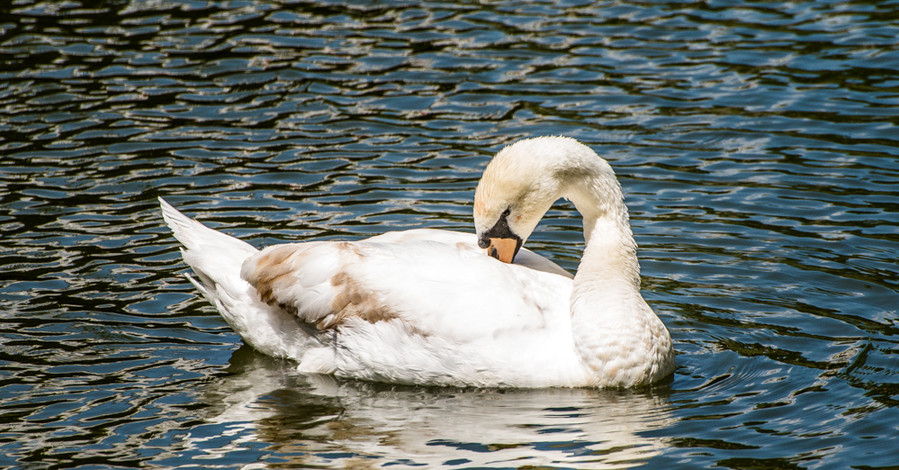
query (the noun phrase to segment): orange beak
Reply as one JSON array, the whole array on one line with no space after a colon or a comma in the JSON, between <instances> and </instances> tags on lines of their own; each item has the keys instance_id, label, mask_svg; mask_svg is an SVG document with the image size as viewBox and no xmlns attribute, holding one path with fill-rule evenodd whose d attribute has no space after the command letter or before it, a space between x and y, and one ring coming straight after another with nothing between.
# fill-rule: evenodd
<instances>
[{"instance_id":1,"label":"orange beak","mask_svg":"<svg viewBox=\"0 0 899 470\"><path fill-rule=\"evenodd\" d=\"M490 243L486 250L488 255L497 259L505 263L511 263L520 246L519 241L511 238L489 238Z\"/></svg>"}]
</instances>

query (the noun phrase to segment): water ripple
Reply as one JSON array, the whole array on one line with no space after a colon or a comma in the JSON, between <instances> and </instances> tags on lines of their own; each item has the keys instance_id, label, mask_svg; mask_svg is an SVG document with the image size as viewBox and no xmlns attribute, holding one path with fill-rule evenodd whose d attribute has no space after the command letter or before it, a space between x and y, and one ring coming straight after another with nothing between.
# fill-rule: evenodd
<instances>
[{"instance_id":1,"label":"water ripple","mask_svg":"<svg viewBox=\"0 0 899 470\"><path fill-rule=\"evenodd\" d=\"M0 5L0 379L0 466L140 466L474 466L803 468L894 465L882 446L897 433L897 346L899 182L897 13L892 2L528 2L366 5L340 2L22 2ZM191 215L257 246L309 239L358 238L390 229L430 227L470 230L472 190L489 155L518 137L565 134L586 142L613 163L625 191L641 256L645 296L671 330L679 366L671 383L643 391L491 391L408 389L309 378L249 350L179 274L184 270L174 241L162 224L154 198L163 195ZM574 271L583 237L572 206L561 204L549 213L528 244Z\"/></svg>"}]
</instances>

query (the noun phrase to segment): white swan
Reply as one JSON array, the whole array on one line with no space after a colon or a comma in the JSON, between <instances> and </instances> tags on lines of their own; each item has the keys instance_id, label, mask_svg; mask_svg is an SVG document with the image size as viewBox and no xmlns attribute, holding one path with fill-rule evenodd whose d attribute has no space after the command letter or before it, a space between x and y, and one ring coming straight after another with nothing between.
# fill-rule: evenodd
<instances>
[{"instance_id":1,"label":"white swan","mask_svg":"<svg viewBox=\"0 0 899 470\"><path fill-rule=\"evenodd\" d=\"M194 282L243 340L264 354L296 360L301 371L369 380L411 384L514 387L581 386L626 387L653 383L673 373L674 355L668 330L642 298L636 250L620 186L610 165L587 147L568 137L541 137L517 142L499 152L485 170L475 194L474 212L477 235L437 230L392 232L356 242L314 242L278 245L261 250L191 220L160 199L164 218L184 247L183 257L200 279ZM586 246L574 280L553 262L520 248L550 206L561 197L571 200L583 217ZM484 255L484 247L492 255L510 265Z\"/></svg>"}]
</instances>

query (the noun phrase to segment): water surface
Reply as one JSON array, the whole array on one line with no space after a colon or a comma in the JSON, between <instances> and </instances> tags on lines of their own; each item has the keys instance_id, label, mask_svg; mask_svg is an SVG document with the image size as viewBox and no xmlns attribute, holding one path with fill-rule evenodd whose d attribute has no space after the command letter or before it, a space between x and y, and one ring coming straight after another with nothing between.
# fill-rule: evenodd
<instances>
[{"instance_id":1,"label":"water surface","mask_svg":"<svg viewBox=\"0 0 899 470\"><path fill-rule=\"evenodd\" d=\"M415 3L373 7L366 3L105 1L35 2L24 0L0 5L0 451L0 465L15 467L379 467L390 466L614 468L886 468L894 465L899 431L899 267L899 3L894 1L744 2L591 2ZM676 344L678 369L669 383L642 390L471 390L398 387L309 377L247 348L185 279L176 243L164 227L154 198L163 196L188 214L259 247L286 241L359 238L387 230L430 227L471 231L472 190L490 155L519 138L549 134L572 135L611 161L625 190L641 259L644 295L668 327ZM561 202L542 223L528 245L574 272L583 246L579 219L570 205Z\"/></svg>"}]
</instances>

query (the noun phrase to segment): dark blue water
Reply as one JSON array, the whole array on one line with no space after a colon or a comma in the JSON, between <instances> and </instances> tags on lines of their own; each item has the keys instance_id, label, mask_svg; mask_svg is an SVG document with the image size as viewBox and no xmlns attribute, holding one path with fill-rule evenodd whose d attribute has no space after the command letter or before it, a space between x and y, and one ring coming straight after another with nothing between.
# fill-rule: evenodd
<instances>
[{"instance_id":1,"label":"dark blue water","mask_svg":"<svg viewBox=\"0 0 899 470\"><path fill-rule=\"evenodd\" d=\"M408 3L383 6L355 3L115 1L17 2L0 4L0 466L36 468L101 467L372 467L397 466L596 468L896 468L899 457L899 1L689 2ZM561 133L583 141L613 163L627 195L644 275L644 295L669 328L676 343L678 368L670 384L630 391L566 390L507 391L409 388L308 377L248 349L186 281L175 241L164 227L154 198L161 195L193 217L259 246L286 241L361 237L394 229L433 227L471 231L472 194L481 170L495 150L521 137ZM574 271L581 251L580 221L571 207L562 203L544 220L528 245Z\"/></svg>"}]
</instances>

